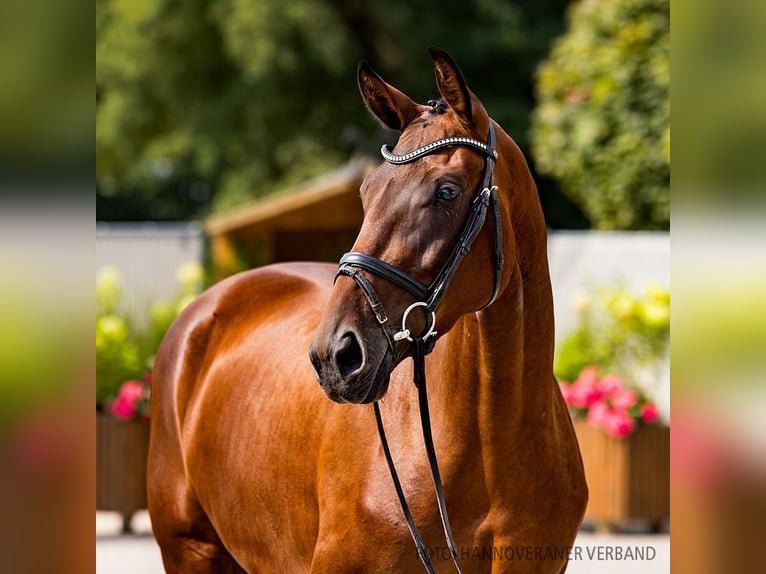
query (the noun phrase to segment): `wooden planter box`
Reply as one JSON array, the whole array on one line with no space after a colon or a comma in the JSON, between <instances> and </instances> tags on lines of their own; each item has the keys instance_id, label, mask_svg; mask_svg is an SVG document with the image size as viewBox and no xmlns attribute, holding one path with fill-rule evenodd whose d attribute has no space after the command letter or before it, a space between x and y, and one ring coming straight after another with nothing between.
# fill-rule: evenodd
<instances>
[{"instance_id":1,"label":"wooden planter box","mask_svg":"<svg viewBox=\"0 0 766 574\"><path fill-rule=\"evenodd\" d=\"M601 430L592 426L585 420L577 419L573 421L579 442L589 489L589 500L584 519L603 527L619 526L641 521L656 529L669 515L670 507L669 484L670 446L670 428L663 426L642 426L626 439L614 439Z\"/></svg>"},{"instance_id":2,"label":"wooden planter box","mask_svg":"<svg viewBox=\"0 0 766 574\"><path fill-rule=\"evenodd\" d=\"M121 421L111 416L98 414L96 420L96 437L97 441L96 452L96 510L119 511L123 517L123 531L130 531L130 522L135 511L143 509L147 507L146 477L149 436L149 424L147 420Z\"/></svg>"}]
</instances>

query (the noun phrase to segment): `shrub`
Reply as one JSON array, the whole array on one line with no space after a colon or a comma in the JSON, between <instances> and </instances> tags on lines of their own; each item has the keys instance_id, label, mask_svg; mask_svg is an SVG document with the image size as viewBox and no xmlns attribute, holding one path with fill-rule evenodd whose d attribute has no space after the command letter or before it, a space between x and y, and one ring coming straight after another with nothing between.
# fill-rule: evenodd
<instances>
[{"instance_id":1,"label":"shrub","mask_svg":"<svg viewBox=\"0 0 766 574\"><path fill-rule=\"evenodd\" d=\"M568 31L556 41L549 57L538 69L536 91L538 104L534 112L531 132L532 150L537 170L558 180L564 193L582 208L594 227L602 229L669 229L670 138L669 109L670 61L668 0L583 0L570 8Z\"/></svg>"}]
</instances>

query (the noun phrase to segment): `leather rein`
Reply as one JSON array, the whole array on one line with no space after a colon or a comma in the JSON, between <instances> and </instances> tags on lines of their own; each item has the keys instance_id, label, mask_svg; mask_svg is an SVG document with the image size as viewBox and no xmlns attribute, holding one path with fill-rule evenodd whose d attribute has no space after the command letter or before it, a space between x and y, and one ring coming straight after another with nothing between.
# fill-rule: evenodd
<instances>
[{"instance_id":1,"label":"leather rein","mask_svg":"<svg viewBox=\"0 0 766 574\"><path fill-rule=\"evenodd\" d=\"M394 155L389 145L381 148L382 157L391 164L398 165L409 163L447 147L460 146L476 149L485 156L485 168L481 189L474 198L471 209L461 234L442 268L430 284L426 286L403 271L377 258L358 252L347 253L341 258L336 276L347 276L353 279L364 294L385 336L394 358L396 343L403 340L411 342L414 369L414 383L417 388L422 431L446 540L457 571L462 574L457 548L449 522L439 469L432 437L425 376L425 356L433 350L436 340L436 309L461 263L483 226L490 206L494 233L494 255L495 277L493 293L489 299L479 310L489 307L496 299L500 290L503 266L502 231L497 187L493 184L494 168L498 155L495 146L495 130L491 119L486 143L466 137L448 137L429 143L403 155ZM395 489L406 521L420 558L429 574L435 572L430 556L417 528L406 501L391 455L385 433L378 403L374 402L374 409L378 432ZM404 311L401 328L390 327L384 307L374 288L362 271L381 277L409 293L417 300ZM420 335L415 335L406 327L410 312L421 306L429 317L426 330Z\"/></svg>"}]
</instances>

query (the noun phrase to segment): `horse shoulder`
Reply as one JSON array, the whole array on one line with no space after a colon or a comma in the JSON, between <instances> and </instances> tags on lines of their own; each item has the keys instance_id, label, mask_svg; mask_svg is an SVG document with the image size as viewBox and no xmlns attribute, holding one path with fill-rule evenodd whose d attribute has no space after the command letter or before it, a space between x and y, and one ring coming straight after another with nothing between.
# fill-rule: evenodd
<instances>
[{"instance_id":1,"label":"horse shoulder","mask_svg":"<svg viewBox=\"0 0 766 574\"><path fill-rule=\"evenodd\" d=\"M167 332L158 351L154 366L153 413L159 415L161 411L174 412L176 421L180 422L197 386L218 358L261 329L273 328L277 323L294 324L311 324L310 315L319 315L332 284L334 266L314 263L285 263L272 265L240 273L215 284L185 308ZM308 334L311 329L301 328Z\"/></svg>"}]
</instances>

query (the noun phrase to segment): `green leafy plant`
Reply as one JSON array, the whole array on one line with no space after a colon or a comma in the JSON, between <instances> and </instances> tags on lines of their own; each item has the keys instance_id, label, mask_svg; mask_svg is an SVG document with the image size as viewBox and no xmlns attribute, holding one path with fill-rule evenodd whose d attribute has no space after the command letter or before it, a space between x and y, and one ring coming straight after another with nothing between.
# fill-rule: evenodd
<instances>
[{"instance_id":1,"label":"green leafy plant","mask_svg":"<svg viewBox=\"0 0 766 574\"><path fill-rule=\"evenodd\" d=\"M668 350L670 322L670 292L658 286L650 285L643 294L634 295L625 287L605 287L597 290L593 296L583 293L577 297L576 306L579 317L579 325L558 347L554 363L554 371L559 378L569 381L575 380L586 366L595 365L629 379L635 378L638 371L656 366L664 360Z\"/></svg>"},{"instance_id":2,"label":"green leafy plant","mask_svg":"<svg viewBox=\"0 0 766 574\"><path fill-rule=\"evenodd\" d=\"M112 267L104 267L98 273L96 285L97 312L96 323L96 403L101 406L116 395L120 386L123 381L139 377L143 374L144 369L141 360L135 332L131 327L131 323L119 309L122 298L122 282L118 271Z\"/></svg>"},{"instance_id":3,"label":"green leafy plant","mask_svg":"<svg viewBox=\"0 0 766 574\"><path fill-rule=\"evenodd\" d=\"M594 227L602 229L669 229L670 137L670 77L669 0L582 0L570 7L568 31L556 41L549 57L538 69L536 89L538 103L534 112L531 132L532 152L539 173L549 175L558 180L565 194L582 208Z\"/></svg>"},{"instance_id":4,"label":"green leafy plant","mask_svg":"<svg viewBox=\"0 0 766 574\"><path fill-rule=\"evenodd\" d=\"M179 268L177 275L180 288L176 297L166 301L156 301L150 307L148 324L142 328L138 328L135 321L120 307L122 299L122 281L119 273L114 267L104 267L98 272L96 285L97 303L96 332L96 403L98 408L107 410L119 418L128 419L138 416L148 416L148 403L152 368L156 352L163 337L177 316L203 289L203 272L200 264L190 263Z\"/></svg>"}]
</instances>

